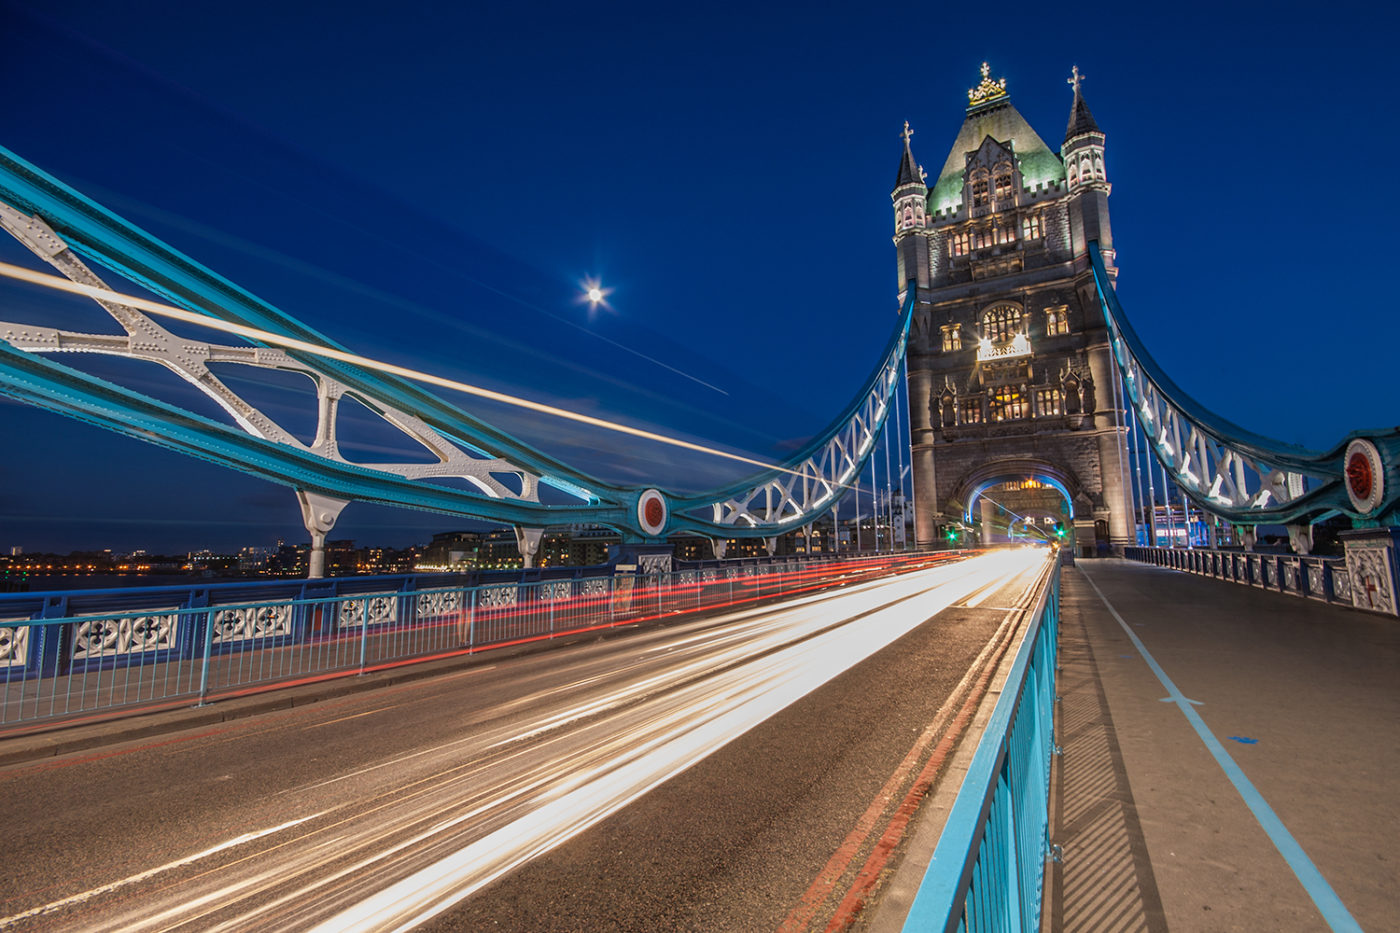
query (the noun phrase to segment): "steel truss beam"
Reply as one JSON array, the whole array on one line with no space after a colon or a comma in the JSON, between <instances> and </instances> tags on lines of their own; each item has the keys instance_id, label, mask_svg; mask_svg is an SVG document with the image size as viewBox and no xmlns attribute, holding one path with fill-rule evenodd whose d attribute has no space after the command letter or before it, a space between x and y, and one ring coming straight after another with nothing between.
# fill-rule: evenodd
<instances>
[{"instance_id":1,"label":"steel truss beam","mask_svg":"<svg viewBox=\"0 0 1400 933\"><path fill-rule=\"evenodd\" d=\"M1396 524L1400 517L1400 429L1353 432L1331 451L1319 452L1262 437L1215 415L1182 391L1156 363L1131 327L1105 269L1097 241L1089 243L1089 253L1099 301L1110 332L1112 350L1123 377L1128 400L1134 406L1147 442L1164 469L1198 506L1237 525L1276 524L1307 525L1341 513L1363 524Z\"/></svg>"},{"instance_id":2,"label":"steel truss beam","mask_svg":"<svg viewBox=\"0 0 1400 933\"><path fill-rule=\"evenodd\" d=\"M818 439L788 462L724 489L700 496L675 496L646 487L622 487L600 482L511 437L407 380L297 350L215 343L178 337L142 311L113 301L97 300L125 333L83 333L0 321L0 394L208 460L315 495L328 509L322 523L333 524L339 502L368 501L514 524L518 530L582 522L611 526L633 540L656 540L685 531L715 537L770 537L807 524L831 508L868 459L887 417L902 363L913 302L911 288L886 354L850 408ZM339 350L344 349L93 202L5 149L0 148L0 226L73 283L108 289L83 259L99 264L177 306L211 318ZM316 386L317 428L314 440L305 445L217 377L209 365L225 363L295 372L308 377ZM208 396L230 416L237 429L166 402L143 395L43 358L56 353L101 353L163 365ZM353 464L341 454L336 432L336 408L347 395L360 402L436 458L430 463ZM539 501L543 484L573 496L577 504L557 505ZM440 478L461 478L476 487L470 491L432 484ZM659 496L663 506L659 523L647 504Z\"/></svg>"}]
</instances>

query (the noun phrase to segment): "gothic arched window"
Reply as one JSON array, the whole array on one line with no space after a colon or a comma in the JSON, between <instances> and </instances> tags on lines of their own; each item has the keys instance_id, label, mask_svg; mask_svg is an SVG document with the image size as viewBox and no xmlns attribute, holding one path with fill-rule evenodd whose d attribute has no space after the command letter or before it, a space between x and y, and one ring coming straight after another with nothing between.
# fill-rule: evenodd
<instances>
[{"instance_id":1,"label":"gothic arched window","mask_svg":"<svg viewBox=\"0 0 1400 933\"><path fill-rule=\"evenodd\" d=\"M1011 200L1013 192L1013 180L1012 169L1010 165L1003 163L996 166L995 183L995 197L999 203Z\"/></svg>"},{"instance_id":2,"label":"gothic arched window","mask_svg":"<svg viewBox=\"0 0 1400 933\"><path fill-rule=\"evenodd\" d=\"M1024 393L1015 387L1007 386L997 388L992 392L990 400L990 420L994 421L1017 420L1025 418L1029 414Z\"/></svg>"},{"instance_id":3,"label":"gothic arched window","mask_svg":"<svg viewBox=\"0 0 1400 933\"><path fill-rule=\"evenodd\" d=\"M970 178L972 189L972 207L984 207L989 201L989 173L984 169L978 169Z\"/></svg>"},{"instance_id":4,"label":"gothic arched window","mask_svg":"<svg viewBox=\"0 0 1400 933\"><path fill-rule=\"evenodd\" d=\"M986 311L982 318L983 336L994 345L1003 344L1010 341L1021 329L1021 311L1013 305L998 305Z\"/></svg>"}]
</instances>

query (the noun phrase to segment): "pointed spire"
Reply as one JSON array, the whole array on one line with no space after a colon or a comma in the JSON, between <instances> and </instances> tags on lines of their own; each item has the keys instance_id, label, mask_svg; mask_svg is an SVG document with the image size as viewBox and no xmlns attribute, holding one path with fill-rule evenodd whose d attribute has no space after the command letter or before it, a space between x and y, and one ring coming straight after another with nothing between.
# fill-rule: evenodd
<instances>
[{"instance_id":1,"label":"pointed spire","mask_svg":"<svg viewBox=\"0 0 1400 933\"><path fill-rule=\"evenodd\" d=\"M904 141L904 149L901 159L895 187L897 189L907 185L924 185L924 179L921 167L917 165L912 154L910 142L913 132L910 128L908 121L904 121L904 131L900 134Z\"/></svg>"},{"instance_id":2,"label":"pointed spire","mask_svg":"<svg viewBox=\"0 0 1400 933\"><path fill-rule=\"evenodd\" d=\"M1066 82L1074 87L1074 100L1065 138L1066 141L1083 134L1090 133L1102 133L1083 98L1080 85L1086 76L1080 73L1076 65L1072 69L1072 76Z\"/></svg>"}]
</instances>

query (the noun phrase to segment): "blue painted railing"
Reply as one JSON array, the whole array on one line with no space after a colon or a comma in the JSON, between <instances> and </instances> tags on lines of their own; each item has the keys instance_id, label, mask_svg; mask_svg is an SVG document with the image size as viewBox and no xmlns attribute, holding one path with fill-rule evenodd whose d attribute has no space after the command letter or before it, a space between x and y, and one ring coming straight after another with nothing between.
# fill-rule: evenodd
<instances>
[{"instance_id":1,"label":"blue painted railing","mask_svg":"<svg viewBox=\"0 0 1400 933\"><path fill-rule=\"evenodd\" d=\"M1352 569L1345 558L1201 548L1129 547L1124 550L1126 559L1265 589L1327 603L1370 610L1377 609L1364 583L1354 586Z\"/></svg>"},{"instance_id":2,"label":"blue painted railing","mask_svg":"<svg viewBox=\"0 0 1400 933\"><path fill-rule=\"evenodd\" d=\"M710 562L661 574L612 573L609 567L463 575L414 575L26 594L0 595L0 724L21 724L162 709L289 685L645 621L682 619L692 612L721 609L914 569L962 555L942 552Z\"/></svg>"},{"instance_id":3,"label":"blue painted railing","mask_svg":"<svg viewBox=\"0 0 1400 933\"><path fill-rule=\"evenodd\" d=\"M1060 602L1058 562L1046 568L1038 599L1027 615L1028 625L1008 676L946 822L932 860L902 929L908 933L932 931L1039 931L1045 862L1048 851L1048 802Z\"/></svg>"}]
</instances>

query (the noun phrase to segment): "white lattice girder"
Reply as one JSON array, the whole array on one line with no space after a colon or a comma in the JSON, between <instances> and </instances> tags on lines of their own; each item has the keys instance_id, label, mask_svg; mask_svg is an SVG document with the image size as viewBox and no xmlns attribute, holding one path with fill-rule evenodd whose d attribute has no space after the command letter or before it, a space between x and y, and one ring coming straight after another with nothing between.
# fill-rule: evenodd
<instances>
[{"instance_id":1,"label":"white lattice girder","mask_svg":"<svg viewBox=\"0 0 1400 933\"><path fill-rule=\"evenodd\" d=\"M1273 509L1294 503L1306 494L1309 474L1270 464L1206 430L1163 393L1148 377L1114 328L1113 345L1124 376L1128 396L1157 457L1177 483L1203 503L1225 510Z\"/></svg>"},{"instance_id":2,"label":"white lattice girder","mask_svg":"<svg viewBox=\"0 0 1400 933\"><path fill-rule=\"evenodd\" d=\"M97 300L126 333L122 335L83 333L0 321L0 337L19 350L37 353L97 353L156 363L166 367L217 403L246 433L344 463L352 463L340 453L336 429L338 404L348 390L329 374L276 348L222 345L180 338L140 311L113 302ZM540 475L504 459L472 455L412 414L357 395L356 400L436 457L437 462L357 464L410 479L461 478L491 497L538 503ZM222 362L301 373L313 381L317 395L317 430L312 444L304 444L223 382L207 367ZM71 281L107 290L108 286L44 223L0 201L0 226ZM518 493L491 474L515 475L521 487Z\"/></svg>"},{"instance_id":3,"label":"white lattice girder","mask_svg":"<svg viewBox=\"0 0 1400 933\"><path fill-rule=\"evenodd\" d=\"M792 524L807 521L824 510L855 478L883 428L900 374L906 338L901 336L883 365L871 389L854 410L845 425L837 429L830 438L809 456L756 486L712 504L713 521L721 525L757 527Z\"/></svg>"}]
</instances>

